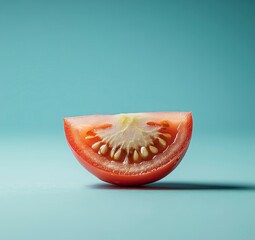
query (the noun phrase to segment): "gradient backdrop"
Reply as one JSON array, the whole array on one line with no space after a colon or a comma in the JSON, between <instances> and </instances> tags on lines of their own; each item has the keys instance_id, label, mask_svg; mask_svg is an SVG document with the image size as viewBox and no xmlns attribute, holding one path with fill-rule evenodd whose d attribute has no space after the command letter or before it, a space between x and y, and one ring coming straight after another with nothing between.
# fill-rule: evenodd
<instances>
[{"instance_id":1,"label":"gradient backdrop","mask_svg":"<svg viewBox=\"0 0 255 240\"><path fill-rule=\"evenodd\" d=\"M254 217L255 213L255 136L255 1L241 1L91 1L8 1L0 0L0 239L6 240L55 239L204 239L255 239ZM157 184L140 189L120 189L104 184L88 173L77 163L67 146L63 132L63 117L69 116L104 113L139 112L146 111L192 111L194 119L194 132L191 146L182 164L170 175Z\"/></svg>"}]
</instances>

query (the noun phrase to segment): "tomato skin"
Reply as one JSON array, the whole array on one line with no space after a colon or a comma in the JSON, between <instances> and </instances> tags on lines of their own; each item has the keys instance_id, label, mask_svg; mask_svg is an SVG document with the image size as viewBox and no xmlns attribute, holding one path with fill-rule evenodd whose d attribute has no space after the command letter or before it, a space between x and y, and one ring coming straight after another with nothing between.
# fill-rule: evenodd
<instances>
[{"instance_id":1,"label":"tomato skin","mask_svg":"<svg viewBox=\"0 0 255 240\"><path fill-rule=\"evenodd\" d=\"M142 185L154 182L161 179L170 173L180 163L186 152L188 148L191 138L192 134L193 122L191 113L187 113L187 117L185 122L179 131L185 131L186 135L184 140L177 153L173 158L169 159L169 162L158 168L151 171L133 175L129 175L111 172L100 168L95 165L91 164L91 159L86 158L82 155L81 151L75 143L75 137L72 131L72 127L68 119L64 119L64 128L66 135L67 140L70 147L73 153L79 162L90 172L103 181L117 185L128 186Z\"/></svg>"}]
</instances>

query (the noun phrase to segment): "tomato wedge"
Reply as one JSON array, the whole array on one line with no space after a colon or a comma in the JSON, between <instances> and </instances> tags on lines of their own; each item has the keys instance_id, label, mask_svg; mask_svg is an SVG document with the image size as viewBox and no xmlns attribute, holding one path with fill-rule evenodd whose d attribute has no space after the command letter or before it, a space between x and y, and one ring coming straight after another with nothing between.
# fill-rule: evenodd
<instances>
[{"instance_id":1,"label":"tomato wedge","mask_svg":"<svg viewBox=\"0 0 255 240\"><path fill-rule=\"evenodd\" d=\"M192 133L192 114L189 112L155 112L151 113L136 113L109 115L95 115L64 118L64 127L67 140L69 145L75 156L86 169L103 181L114 184L131 186L147 184L158 180L164 177L168 174L179 164L186 152L190 142Z\"/></svg>"}]
</instances>

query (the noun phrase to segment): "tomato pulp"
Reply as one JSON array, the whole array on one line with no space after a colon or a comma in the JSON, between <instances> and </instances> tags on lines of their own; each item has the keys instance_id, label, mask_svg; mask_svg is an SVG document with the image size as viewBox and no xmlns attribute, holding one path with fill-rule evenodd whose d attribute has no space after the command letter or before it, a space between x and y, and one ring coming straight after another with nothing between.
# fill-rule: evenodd
<instances>
[{"instance_id":1,"label":"tomato pulp","mask_svg":"<svg viewBox=\"0 0 255 240\"><path fill-rule=\"evenodd\" d=\"M189 112L156 112L152 113L136 113L109 115L95 115L64 118L64 125L65 133L69 145L75 156L86 169L103 181L119 185L127 185L132 186L150 183L158 180L164 177L168 174L179 164L186 152L190 142L192 133L192 114Z\"/></svg>"}]
</instances>

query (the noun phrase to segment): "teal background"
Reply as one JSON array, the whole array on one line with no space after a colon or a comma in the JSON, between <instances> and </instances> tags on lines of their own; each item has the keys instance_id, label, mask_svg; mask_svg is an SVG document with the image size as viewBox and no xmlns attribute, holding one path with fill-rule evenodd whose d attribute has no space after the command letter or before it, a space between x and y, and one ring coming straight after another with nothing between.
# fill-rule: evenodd
<instances>
[{"instance_id":1,"label":"teal background","mask_svg":"<svg viewBox=\"0 0 255 240\"><path fill-rule=\"evenodd\" d=\"M255 137L255 93L255 1L249 1L63 1L0 1L0 239L124 239L255 239L254 221L255 211L255 162ZM104 113L139 112L146 111L192 111L194 119L194 132L190 148L180 166L169 176L157 183L141 188L124 189L105 184L86 172L76 161L67 146L63 131L63 117L70 116Z\"/></svg>"}]
</instances>

